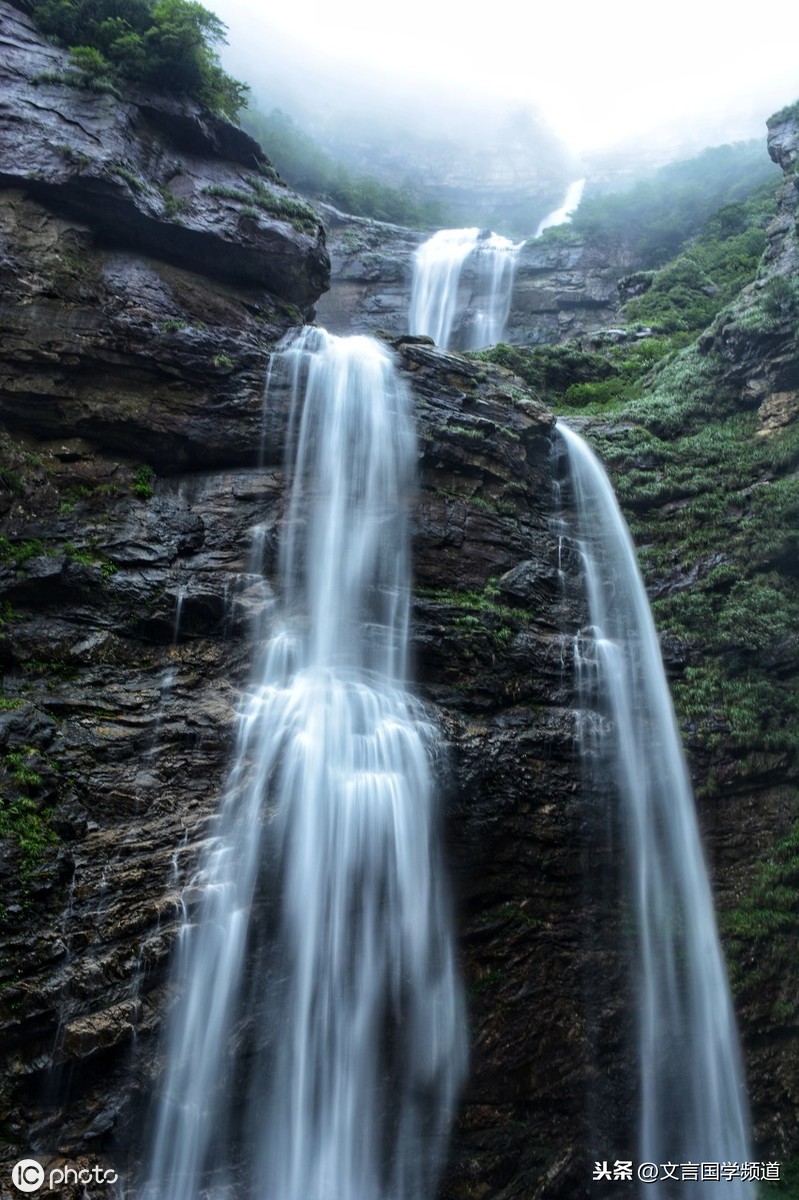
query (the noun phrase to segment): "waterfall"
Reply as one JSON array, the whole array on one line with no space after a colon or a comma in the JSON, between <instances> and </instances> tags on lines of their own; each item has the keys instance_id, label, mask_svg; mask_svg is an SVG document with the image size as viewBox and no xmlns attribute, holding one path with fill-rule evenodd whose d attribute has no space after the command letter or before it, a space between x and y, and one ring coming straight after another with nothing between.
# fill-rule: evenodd
<instances>
[{"instance_id":1,"label":"waterfall","mask_svg":"<svg viewBox=\"0 0 799 1200\"><path fill-rule=\"evenodd\" d=\"M571 183L568 188L562 205L545 216L538 225L535 235L536 239L548 228L569 222L574 212L579 207L586 180L583 178Z\"/></svg>"},{"instance_id":2,"label":"waterfall","mask_svg":"<svg viewBox=\"0 0 799 1200\"><path fill-rule=\"evenodd\" d=\"M418 248L415 255L409 321L411 334L429 336L442 349L476 350L492 345L501 339L509 312L518 246L503 236L473 228L440 230Z\"/></svg>"},{"instance_id":3,"label":"waterfall","mask_svg":"<svg viewBox=\"0 0 799 1200\"><path fill-rule=\"evenodd\" d=\"M177 975L183 991L170 1016L145 1196L159 1200L198 1200L198 1196L266 1196L271 1200L423 1200L433 1194L465 1065L465 1021L440 860L430 761L437 733L404 684L409 602L408 505L416 450L407 391L384 347L367 337L338 338L308 327L289 337L273 360L267 397L281 387L290 389L293 480L279 551L280 602L266 612L226 796L186 899L189 915L180 932Z\"/></svg>"},{"instance_id":4,"label":"waterfall","mask_svg":"<svg viewBox=\"0 0 799 1200\"><path fill-rule=\"evenodd\" d=\"M736 1027L687 770L652 617L630 537L608 478L596 457L579 436L559 422L558 429L566 449L574 512L575 538L584 568L591 626L577 635L575 653L584 709L592 708L596 716L583 722L582 750L588 766L608 773L619 801L635 926L636 994L640 1072L640 1162L749 1162L748 1112ZM756 1194L752 1182L734 1181L678 1183L679 1195L706 1197L715 1186L720 1196L749 1200ZM648 1184L646 1196L669 1196L668 1185Z\"/></svg>"}]
</instances>

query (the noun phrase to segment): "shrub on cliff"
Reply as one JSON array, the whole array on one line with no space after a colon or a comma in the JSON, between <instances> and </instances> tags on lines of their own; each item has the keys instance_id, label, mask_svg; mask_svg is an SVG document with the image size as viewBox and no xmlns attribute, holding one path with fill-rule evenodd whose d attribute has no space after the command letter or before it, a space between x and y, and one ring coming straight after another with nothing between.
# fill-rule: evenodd
<instances>
[{"instance_id":1,"label":"shrub on cliff","mask_svg":"<svg viewBox=\"0 0 799 1200\"><path fill-rule=\"evenodd\" d=\"M220 66L215 47L224 41L225 27L222 21L196 0L34 0L32 15L41 30L73 50L73 61L91 78L101 71L111 79L124 78L165 91L187 95L228 118L235 119L245 100L246 86L228 75Z\"/></svg>"}]
</instances>

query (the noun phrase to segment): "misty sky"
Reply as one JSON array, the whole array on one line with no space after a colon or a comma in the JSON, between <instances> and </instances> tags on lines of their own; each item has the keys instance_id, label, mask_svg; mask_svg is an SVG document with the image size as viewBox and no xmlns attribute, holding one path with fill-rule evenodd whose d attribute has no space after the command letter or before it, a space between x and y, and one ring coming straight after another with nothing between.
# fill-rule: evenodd
<instances>
[{"instance_id":1,"label":"misty sky","mask_svg":"<svg viewBox=\"0 0 799 1200\"><path fill-rule=\"evenodd\" d=\"M667 5L625 0L538 3L534 0L499 0L477 7L432 0L406 0L389 6L372 0L306 0L301 4L264 0L206 0L229 27L229 46L221 55L227 68L253 85L256 98L263 84L305 90L307 100L344 105L374 91L386 99L434 94L443 87L473 103L476 95L534 103L542 110L548 125L576 151L598 149L655 128L693 131L700 122L710 141L758 135L769 112L799 97L799 4L794 0L770 0L769 4L740 6L725 0L671 0Z\"/></svg>"}]
</instances>

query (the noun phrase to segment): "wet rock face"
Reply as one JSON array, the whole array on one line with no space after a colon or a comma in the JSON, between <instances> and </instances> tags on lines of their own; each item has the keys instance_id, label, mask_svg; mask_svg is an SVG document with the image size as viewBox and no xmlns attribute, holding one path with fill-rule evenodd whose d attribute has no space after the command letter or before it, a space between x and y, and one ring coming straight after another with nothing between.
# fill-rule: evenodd
<instances>
[{"instance_id":1,"label":"wet rock face","mask_svg":"<svg viewBox=\"0 0 799 1200\"><path fill-rule=\"evenodd\" d=\"M726 378L738 386L744 404L758 409L762 437L791 424L799 413L799 367L796 354L796 329L799 306L796 281L799 274L799 234L797 218L798 189L795 167L799 157L799 120L796 116L783 118L778 116L768 121L768 149L770 156L784 170L785 178L777 193L777 213L766 231L766 245L757 278L742 292L733 309L720 316L699 342L705 353L720 353L726 364Z\"/></svg>"},{"instance_id":2,"label":"wet rock face","mask_svg":"<svg viewBox=\"0 0 799 1200\"><path fill-rule=\"evenodd\" d=\"M86 220L99 236L114 244L128 246L232 283L264 288L307 311L330 282L323 230L314 213L280 183L256 143L243 133L191 103L130 92L123 100L70 85L69 55L45 43L26 17L3 1L0 5L0 182L5 188L17 186L59 211Z\"/></svg>"},{"instance_id":3,"label":"wet rock face","mask_svg":"<svg viewBox=\"0 0 799 1200\"><path fill-rule=\"evenodd\" d=\"M616 318L620 303L617 281L631 269L631 258L620 248L601 248L577 239L530 239L524 243L518 254L509 315L504 340L516 345L550 344L607 326ZM344 334L383 331L395 336L407 333L415 251L431 234L345 215L325 206L317 205L327 228L334 286L320 301L317 318L332 331ZM482 280L466 261L460 276L459 307L467 324L477 301Z\"/></svg>"},{"instance_id":4,"label":"wet rock face","mask_svg":"<svg viewBox=\"0 0 799 1200\"><path fill-rule=\"evenodd\" d=\"M15 1145L9 1164L25 1151L123 1167L141 1154L137 1138L158 1067L157 1035L169 1000L168 961L182 914L180 900L224 788L237 708L253 656L249 619L274 602L270 576L287 489L282 465L257 466L260 426L242 407L240 435L205 449L203 464L142 476L137 459L120 453L118 427L91 417L99 398L84 396L85 436L68 421L58 436L56 407L42 427L34 404L33 434L14 403L14 431L4 436L3 561L0 571L6 703L0 723L0 766L9 795L29 802L47 837L35 855L24 850L31 831L20 826L4 844L9 883L4 934L3 1040L9 1051L3 1101ZM582 1116L579 1081L587 1068L579 995L582 988L580 847L582 824L572 752L571 683L561 652L562 591L550 474L551 417L518 393L509 377L414 340L395 344L397 362L413 389L418 417L421 477L416 502L414 675L444 734L447 845L462 930L463 961L473 1026L472 1074L445 1195L495 1194L510 1181L553 1171L552 1196L568 1191ZM275 393L268 423L284 439L285 396ZM250 562L252 532L261 529L266 579ZM52 363L44 354L27 369L48 379ZM139 308L160 292L138 293ZM125 393L125 361L115 387Z\"/></svg>"},{"instance_id":5,"label":"wet rock face","mask_svg":"<svg viewBox=\"0 0 799 1200\"><path fill-rule=\"evenodd\" d=\"M632 267L630 256L620 247L601 247L579 239L563 237L557 240L535 239L525 242L519 253L506 338L510 344L521 345L551 344L595 331L613 323L617 316L620 304L618 282Z\"/></svg>"},{"instance_id":6,"label":"wet rock face","mask_svg":"<svg viewBox=\"0 0 799 1200\"><path fill-rule=\"evenodd\" d=\"M110 135L95 156L60 168L46 147L39 180L32 162L0 177L0 643L5 687L0 719L0 771L6 800L0 844L5 885L0 1013L6 1058L0 1101L7 1138L0 1173L28 1152L50 1165L135 1167L159 1061L158 1035L170 998L168 962L182 915L181 901L224 789L238 706L254 655L250 619L275 602L271 574L287 490L283 467L288 397L276 389L263 409L264 385L275 344L317 294L321 241L279 230L290 264L279 277L239 272L229 251L230 216L221 205L212 250L186 256L133 220L117 238L90 197L129 185L113 178L108 156L120 130L161 122L175 140L175 113L153 117L144 99L134 107L99 98ZM572 750L571 686L561 649L562 585L552 514L551 419L501 371L435 352L426 340L405 339L393 349L416 397L421 474L415 504L415 680L445 735L440 773L473 1027L472 1076L444 1190L448 1196L499 1195L506 1185L552 1177L548 1195L570 1193L582 1118L579 1083L588 1067L577 995L583 990L580 851L582 828ZM213 124L200 158L198 126L183 112L180 138L195 180L249 149ZM27 38L33 55L52 55L16 17L0 34L3 54ZM249 560L256 528L264 561ZM61 97L53 120L66 124Z\"/></svg>"},{"instance_id":7,"label":"wet rock face","mask_svg":"<svg viewBox=\"0 0 799 1200\"><path fill-rule=\"evenodd\" d=\"M392 336L407 335L415 250L430 234L363 218L352 217L326 205L318 204L317 208L325 225L331 262L331 276L336 283L317 305L317 320L332 332L345 335L382 331Z\"/></svg>"},{"instance_id":8,"label":"wet rock face","mask_svg":"<svg viewBox=\"0 0 799 1200\"><path fill-rule=\"evenodd\" d=\"M0 646L5 686L0 718L0 862L5 884L0 956L0 1026L6 1059L0 1098L4 1137L0 1177L25 1153L47 1164L135 1168L159 1065L158 1034L171 998L168 965L183 912L181 902L224 790L238 707L253 659L252 618L274 605L273 566L288 485L283 464L288 395L263 389L276 342L318 298L326 273L323 237L204 188L258 189L264 162L242 134L190 108L142 96L122 102L31 79L32 73L64 70L64 57L0 0L0 156ZM588 1020L581 1004L596 968L602 912L582 886L593 844L579 797L572 728L573 694L561 631L583 623L579 608L564 603L579 569L553 525L552 419L501 370L435 351L425 339L397 338L393 353L415 396L420 454L415 523L414 680L445 736L439 774L472 1029L472 1071L442 1193L451 1199L529 1194L570 1198L583 1183L584 1094L598 1095L615 1116L623 1088L614 1076L592 1092L598 1069L587 1050L587 1023L594 1022L615 1054L624 1022L610 985Z\"/></svg>"}]
</instances>

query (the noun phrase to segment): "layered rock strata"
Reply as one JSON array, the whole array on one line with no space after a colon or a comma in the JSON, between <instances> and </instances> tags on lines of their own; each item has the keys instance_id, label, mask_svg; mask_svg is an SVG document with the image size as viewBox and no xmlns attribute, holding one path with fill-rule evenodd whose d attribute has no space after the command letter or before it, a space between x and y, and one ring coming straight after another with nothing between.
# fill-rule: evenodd
<instances>
[{"instance_id":1,"label":"layered rock strata","mask_svg":"<svg viewBox=\"0 0 799 1200\"><path fill-rule=\"evenodd\" d=\"M313 307L327 281L323 234L268 212L257 200L284 193L252 143L196 109L149 97L117 99L33 76L68 71L64 54L45 44L17 11L0 5L3 152L0 197L2 297L0 555L4 696L0 722L4 891L2 973L4 1180L17 1158L34 1153L45 1163L138 1171L148 1100L160 1071L158 1032L169 1003L168 961L182 916L181 898L223 791L236 716L253 655L250 617L272 603L270 571L286 497L283 461L287 397L277 392L262 406L270 358L281 335ZM408 339L395 342L396 361L413 390L419 422L420 482L415 504L415 678L449 746L440 770L472 1022L472 1072L444 1190L447 1196L504 1195L508 1188L565 1195L579 1171L581 1084L589 1068L579 998L582 992L581 816L572 750L571 680L561 655L562 581L552 520L551 418L504 374ZM254 529L264 538L266 575L252 574L248 564ZM251 193L255 215L237 194Z\"/></svg>"},{"instance_id":2,"label":"layered rock strata","mask_svg":"<svg viewBox=\"0 0 799 1200\"><path fill-rule=\"evenodd\" d=\"M515 345L547 344L581 336L607 326L616 319L620 304L618 282L632 267L630 255L621 248L599 248L582 239L559 233L556 237L528 238L518 253L509 315L504 340ZM415 250L431 234L344 214L327 206L316 205L327 227L334 286L318 305L319 320L332 331L344 334L383 331L395 336L407 333ZM468 325L482 281L467 259L461 272L458 308L462 325ZM457 344L459 324L453 329L453 344Z\"/></svg>"}]
</instances>

